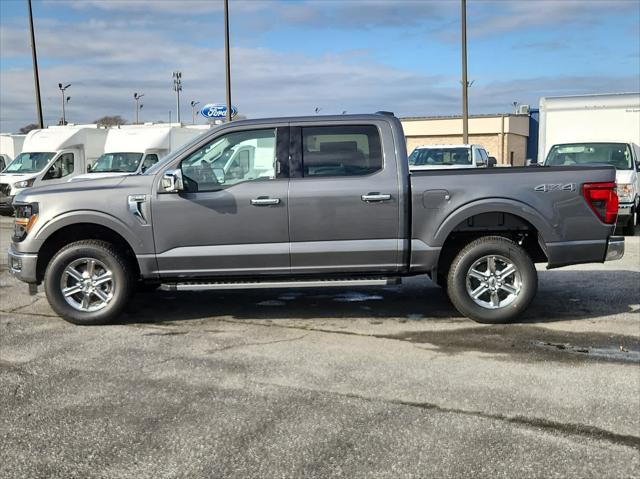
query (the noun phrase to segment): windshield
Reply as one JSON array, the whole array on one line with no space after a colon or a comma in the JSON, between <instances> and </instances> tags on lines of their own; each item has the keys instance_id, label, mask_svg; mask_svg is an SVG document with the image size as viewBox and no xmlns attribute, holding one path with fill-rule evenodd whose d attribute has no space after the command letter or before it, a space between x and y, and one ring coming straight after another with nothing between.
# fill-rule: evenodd
<instances>
[{"instance_id":1,"label":"windshield","mask_svg":"<svg viewBox=\"0 0 640 479\"><path fill-rule=\"evenodd\" d=\"M466 165L471 165L470 149L461 147L459 148L423 148L415 149L409 157L408 161L410 166Z\"/></svg>"},{"instance_id":2,"label":"windshield","mask_svg":"<svg viewBox=\"0 0 640 479\"><path fill-rule=\"evenodd\" d=\"M55 154L55 152L25 153L25 152L18 155L9 165L4 172L7 173L37 173L44 169Z\"/></svg>"},{"instance_id":3,"label":"windshield","mask_svg":"<svg viewBox=\"0 0 640 479\"><path fill-rule=\"evenodd\" d=\"M178 149L170 152L159 161L145 171L143 174L148 174L153 175L159 170L165 167L166 165L201 141L204 137L211 137L207 134L197 136L188 142Z\"/></svg>"},{"instance_id":4,"label":"windshield","mask_svg":"<svg viewBox=\"0 0 640 479\"><path fill-rule=\"evenodd\" d=\"M91 170L92 173L123 172L132 173L136 171L142 158L143 154L141 153L121 153L106 153L100 156L96 162L92 165Z\"/></svg>"},{"instance_id":5,"label":"windshield","mask_svg":"<svg viewBox=\"0 0 640 479\"><path fill-rule=\"evenodd\" d=\"M632 169L632 156L628 145L623 143L576 143L574 144L568 144L554 145L549 152L545 165L550 166L594 165L603 164L611 165L620 170L628 170Z\"/></svg>"}]
</instances>

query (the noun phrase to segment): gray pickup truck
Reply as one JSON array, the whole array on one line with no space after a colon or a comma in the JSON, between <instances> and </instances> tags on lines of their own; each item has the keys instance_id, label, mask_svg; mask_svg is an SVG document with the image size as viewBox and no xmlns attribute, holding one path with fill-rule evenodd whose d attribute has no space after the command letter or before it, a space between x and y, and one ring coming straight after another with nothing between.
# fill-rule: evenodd
<instances>
[{"instance_id":1,"label":"gray pickup truck","mask_svg":"<svg viewBox=\"0 0 640 479\"><path fill-rule=\"evenodd\" d=\"M15 231L8 255L11 272L35 290L42 281L51 306L62 318L77 324L103 324L117 319L137 288L152 286L172 290L307 287L396 284L405 276L426 274L445 289L457 311L478 322L499 323L514 319L526 309L538 290L535 262L546 262L549 268L621 258L624 252L624 238L612 236L618 208L614 167L561 167L409 171L404 136L400 122L390 113L366 115L289 118L239 121L226 124L191 142L140 175L90 180L30 189L15 197Z\"/></svg>"}]
</instances>

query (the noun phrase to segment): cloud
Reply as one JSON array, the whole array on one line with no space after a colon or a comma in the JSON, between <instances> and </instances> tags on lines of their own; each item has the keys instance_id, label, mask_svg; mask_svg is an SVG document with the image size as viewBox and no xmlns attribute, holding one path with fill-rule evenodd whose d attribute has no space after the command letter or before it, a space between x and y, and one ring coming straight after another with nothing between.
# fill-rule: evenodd
<instances>
[{"instance_id":1,"label":"cloud","mask_svg":"<svg viewBox=\"0 0 640 479\"><path fill-rule=\"evenodd\" d=\"M469 2L468 19L470 36L481 37L495 36L515 31L528 30L548 30L559 27L565 30L573 26L578 25L582 27L595 24L604 16L623 15L633 15L637 18L640 14L640 3L633 0L529 0L525 1L517 0L492 0L480 2Z\"/></svg>"}]
</instances>

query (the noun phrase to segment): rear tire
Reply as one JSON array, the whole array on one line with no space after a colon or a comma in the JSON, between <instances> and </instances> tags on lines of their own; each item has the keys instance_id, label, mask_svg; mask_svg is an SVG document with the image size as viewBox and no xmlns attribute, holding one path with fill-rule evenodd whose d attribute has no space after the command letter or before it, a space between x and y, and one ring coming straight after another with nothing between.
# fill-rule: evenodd
<instances>
[{"instance_id":1,"label":"rear tire","mask_svg":"<svg viewBox=\"0 0 640 479\"><path fill-rule=\"evenodd\" d=\"M506 323L518 317L529 306L537 291L537 273L533 262L525 250L510 239L499 236L486 236L474 240L461 250L452 262L447 279L449 298L458 311L465 316L479 323Z\"/></svg>"},{"instance_id":2,"label":"rear tire","mask_svg":"<svg viewBox=\"0 0 640 479\"><path fill-rule=\"evenodd\" d=\"M130 265L122 254L108 242L96 240L84 240L69 244L60 250L49 263L45 272L44 287L49 302L54 311L66 321L79 325L95 325L111 323L121 314L131 298L135 284Z\"/></svg>"}]
</instances>

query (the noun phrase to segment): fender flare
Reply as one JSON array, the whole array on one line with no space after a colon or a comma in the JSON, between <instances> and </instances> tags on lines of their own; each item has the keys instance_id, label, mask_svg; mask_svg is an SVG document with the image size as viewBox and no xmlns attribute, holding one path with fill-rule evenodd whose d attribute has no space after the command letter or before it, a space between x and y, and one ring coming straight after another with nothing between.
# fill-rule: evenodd
<instances>
[{"instance_id":1,"label":"fender flare","mask_svg":"<svg viewBox=\"0 0 640 479\"><path fill-rule=\"evenodd\" d=\"M528 205L519 201L503 198L485 198L464 205L455 210L446 219L438 228L434 235L434 244L440 246L444 245L445 241L456 227L469 218L476 215L484 213L507 213L522 218L531 224L538 232L543 242L553 241L555 234L551 225L545 220L543 215L535 209Z\"/></svg>"},{"instance_id":2,"label":"fender flare","mask_svg":"<svg viewBox=\"0 0 640 479\"><path fill-rule=\"evenodd\" d=\"M33 239L43 244L52 235L61 229L67 226L72 226L81 223L87 223L99 225L110 229L119 234L129 245L135 254L145 254L142 240L135 235L123 221L111 215L96 211L90 210L74 210L57 216L50 220L39 228Z\"/></svg>"}]
</instances>

